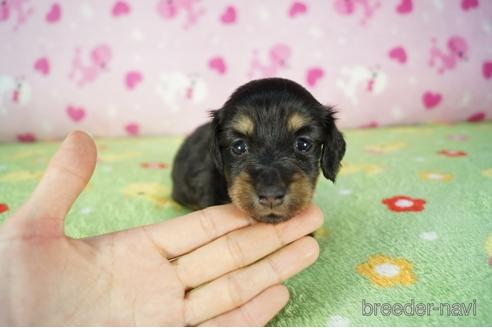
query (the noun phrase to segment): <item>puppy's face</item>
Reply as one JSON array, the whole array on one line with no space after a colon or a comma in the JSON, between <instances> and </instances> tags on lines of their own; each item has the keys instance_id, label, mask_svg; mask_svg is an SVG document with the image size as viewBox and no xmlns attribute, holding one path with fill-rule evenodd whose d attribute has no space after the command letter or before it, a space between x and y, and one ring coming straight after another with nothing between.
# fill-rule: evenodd
<instances>
[{"instance_id":1,"label":"puppy's face","mask_svg":"<svg viewBox=\"0 0 492 328\"><path fill-rule=\"evenodd\" d=\"M213 128L212 155L218 168L224 175L227 182L229 195L233 203L259 221L273 223L289 219L309 204L312 198L319 172L320 165L325 176L334 181L341 160L345 151L345 143L342 136L335 126L331 111L316 101L308 91L292 81L281 79L265 79L251 82L238 89L220 111L214 111Z\"/></svg>"}]
</instances>

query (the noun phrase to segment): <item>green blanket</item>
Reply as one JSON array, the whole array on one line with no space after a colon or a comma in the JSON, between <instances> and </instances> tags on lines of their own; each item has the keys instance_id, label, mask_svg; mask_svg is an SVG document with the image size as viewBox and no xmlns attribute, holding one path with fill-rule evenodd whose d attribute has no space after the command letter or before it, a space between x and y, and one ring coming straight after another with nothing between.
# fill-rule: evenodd
<instances>
[{"instance_id":1,"label":"green blanket","mask_svg":"<svg viewBox=\"0 0 492 328\"><path fill-rule=\"evenodd\" d=\"M291 294L290 303L270 325L371 325L492 325L492 123L371 129L345 131L348 150L336 185L321 178L314 198L325 214L325 225L315 233L321 248L319 260L310 268L286 282ZM97 139L99 155L97 168L89 185L73 207L66 222L66 234L76 238L90 236L157 222L184 214L185 210L170 199L170 167L174 154L182 139L173 137L152 137L154 138ZM22 203L34 188L58 143L47 142L32 144L0 144L0 222Z\"/></svg>"}]
</instances>

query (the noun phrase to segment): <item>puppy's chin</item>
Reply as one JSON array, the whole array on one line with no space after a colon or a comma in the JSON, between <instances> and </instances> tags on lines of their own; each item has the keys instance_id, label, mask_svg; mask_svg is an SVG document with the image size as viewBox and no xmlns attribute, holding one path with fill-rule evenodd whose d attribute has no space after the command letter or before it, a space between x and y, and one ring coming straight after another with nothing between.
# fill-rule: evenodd
<instances>
[{"instance_id":1,"label":"puppy's chin","mask_svg":"<svg viewBox=\"0 0 492 328\"><path fill-rule=\"evenodd\" d=\"M286 221L293 217L295 215L285 215L274 213L272 213L264 215L255 215L252 213L249 214L257 221L266 223L270 223L274 224Z\"/></svg>"},{"instance_id":2,"label":"puppy's chin","mask_svg":"<svg viewBox=\"0 0 492 328\"><path fill-rule=\"evenodd\" d=\"M285 221L286 221L291 218L291 216L285 215L280 215L275 213L271 213L271 214L260 216L254 216L252 213L253 218L258 221L261 222L273 224L279 223Z\"/></svg>"},{"instance_id":3,"label":"puppy's chin","mask_svg":"<svg viewBox=\"0 0 492 328\"><path fill-rule=\"evenodd\" d=\"M297 215L299 213L309 205L311 199L305 198L303 203L296 202L284 204L287 206L282 206L278 208L266 208L260 205L254 206L249 207L245 209L243 204L234 204L241 208L257 221L267 223L274 224L286 221Z\"/></svg>"},{"instance_id":4,"label":"puppy's chin","mask_svg":"<svg viewBox=\"0 0 492 328\"><path fill-rule=\"evenodd\" d=\"M270 209L260 208L252 206L245 207L244 204L238 204L233 201L233 204L245 212L254 219L259 222L274 224L286 221L290 219L299 213L303 209L308 205L301 208L291 211L282 211L282 212Z\"/></svg>"}]
</instances>

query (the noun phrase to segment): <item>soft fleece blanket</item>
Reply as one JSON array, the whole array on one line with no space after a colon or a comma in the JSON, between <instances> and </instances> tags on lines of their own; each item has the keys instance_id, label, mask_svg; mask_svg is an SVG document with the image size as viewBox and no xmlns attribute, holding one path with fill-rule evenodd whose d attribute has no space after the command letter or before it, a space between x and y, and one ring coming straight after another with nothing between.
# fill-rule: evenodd
<instances>
[{"instance_id":1,"label":"soft fleece blanket","mask_svg":"<svg viewBox=\"0 0 492 328\"><path fill-rule=\"evenodd\" d=\"M341 173L335 185L321 178L314 198L325 214L325 225L315 233L321 248L320 258L313 266L287 282L291 295L289 305L269 324L294 326L305 325L323 326L344 325L492 325L492 123L370 129L345 131L348 149ZM71 237L80 238L162 221L188 212L170 199L170 168L174 154L183 138L173 137L151 137L127 139L97 139L99 154L97 169L89 185L73 207L66 222L66 232ZM13 212L33 190L59 142L46 142L33 144L0 144L0 222Z\"/></svg>"}]
</instances>

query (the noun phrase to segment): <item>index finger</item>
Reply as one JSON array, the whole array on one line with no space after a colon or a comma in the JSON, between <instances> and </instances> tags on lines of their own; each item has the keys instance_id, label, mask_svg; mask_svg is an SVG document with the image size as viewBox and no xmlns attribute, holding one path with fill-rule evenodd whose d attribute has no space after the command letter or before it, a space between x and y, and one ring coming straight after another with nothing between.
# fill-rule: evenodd
<instances>
[{"instance_id":1,"label":"index finger","mask_svg":"<svg viewBox=\"0 0 492 328\"><path fill-rule=\"evenodd\" d=\"M155 245L161 250L168 259L185 254L222 236L230 232L256 223L257 222L232 204L226 205L214 206L199 210L178 218L161 223L142 227L142 228Z\"/></svg>"},{"instance_id":2,"label":"index finger","mask_svg":"<svg viewBox=\"0 0 492 328\"><path fill-rule=\"evenodd\" d=\"M181 282L188 288L194 288L228 273L251 264L292 242L314 231L323 224L323 215L318 207L311 205L296 216L289 220L275 225L262 223L234 231L179 258L174 264Z\"/></svg>"}]
</instances>

